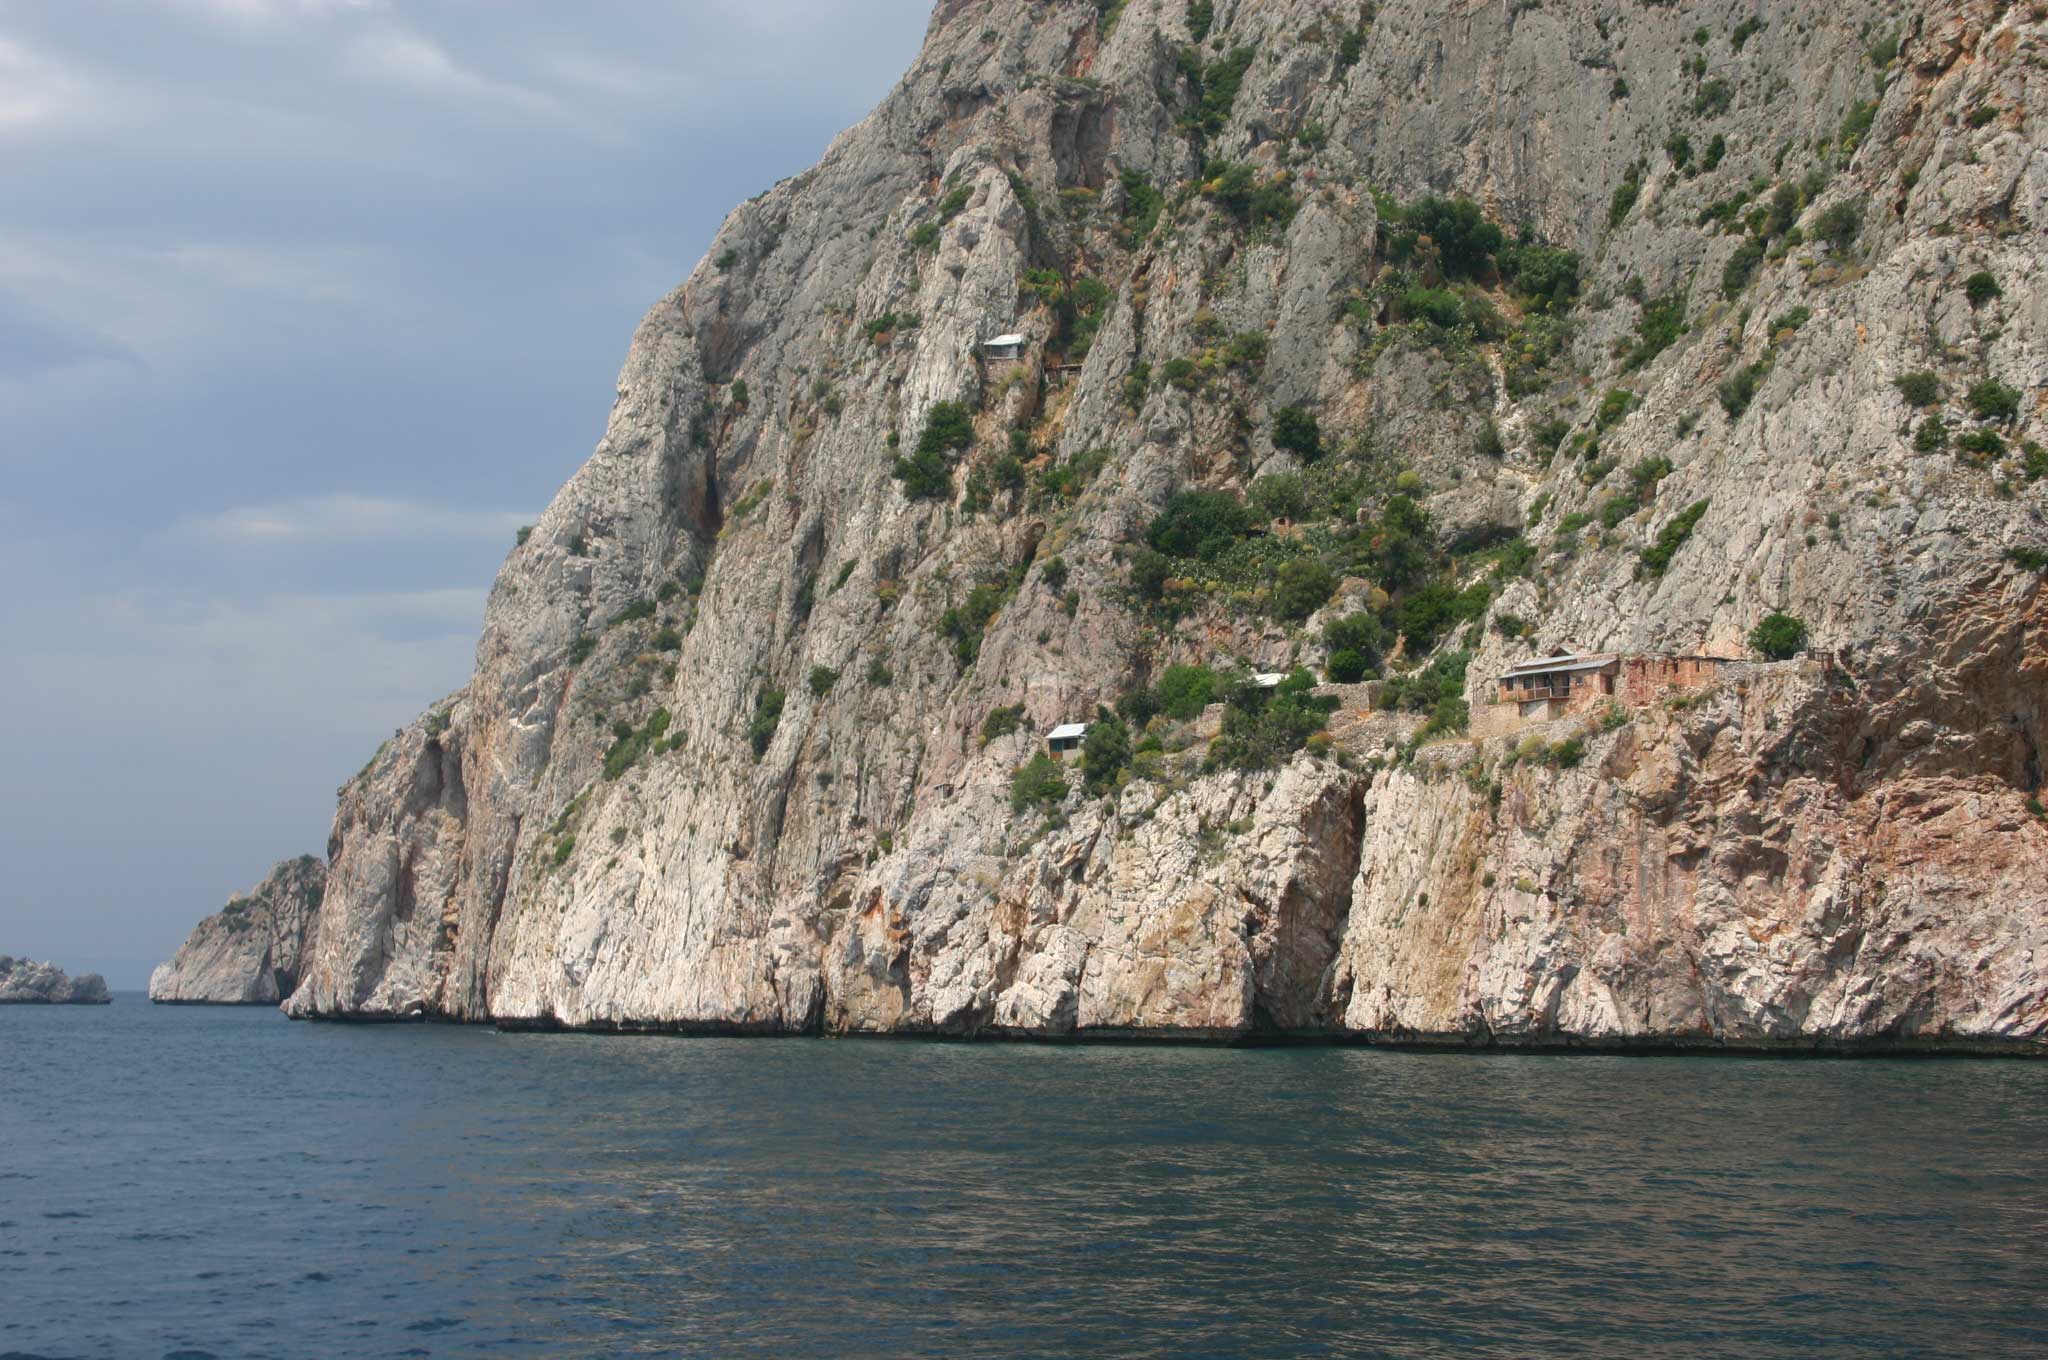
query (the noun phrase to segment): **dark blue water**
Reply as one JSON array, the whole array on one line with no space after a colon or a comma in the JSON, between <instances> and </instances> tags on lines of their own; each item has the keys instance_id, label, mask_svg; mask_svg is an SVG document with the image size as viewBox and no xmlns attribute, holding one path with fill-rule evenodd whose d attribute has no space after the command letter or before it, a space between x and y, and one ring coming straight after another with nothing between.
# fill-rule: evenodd
<instances>
[{"instance_id":1,"label":"dark blue water","mask_svg":"<svg viewBox=\"0 0 2048 1360\"><path fill-rule=\"evenodd\" d=\"M2009 1354L2048 1349L2048 1065L2008 1061L1822 1061L1447 1055L1368 1050L1224 1050L516 1035L449 1027L358 1028L291 1024L269 1010L161 1009L126 995L110 1008L0 1008L0 1350L44 1356L767 1355L1058 1356Z\"/></svg>"}]
</instances>

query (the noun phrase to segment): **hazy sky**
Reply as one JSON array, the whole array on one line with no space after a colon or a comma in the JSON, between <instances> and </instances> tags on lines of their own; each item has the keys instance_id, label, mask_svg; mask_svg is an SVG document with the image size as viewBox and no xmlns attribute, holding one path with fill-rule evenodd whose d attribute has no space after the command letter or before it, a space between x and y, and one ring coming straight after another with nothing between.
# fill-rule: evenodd
<instances>
[{"instance_id":1,"label":"hazy sky","mask_svg":"<svg viewBox=\"0 0 2048 1360\"><path fill-rule=\"evenodd\" d=\"M507 548L596 442L633 324L697 261L730 206L808 165L895 82L923 37L927 0L0 0L0 718L0 947L138 987L195 920L293 853L324 853L336 789L395 727L467 677L488 583Z\"/></svg>"}]
</instances>

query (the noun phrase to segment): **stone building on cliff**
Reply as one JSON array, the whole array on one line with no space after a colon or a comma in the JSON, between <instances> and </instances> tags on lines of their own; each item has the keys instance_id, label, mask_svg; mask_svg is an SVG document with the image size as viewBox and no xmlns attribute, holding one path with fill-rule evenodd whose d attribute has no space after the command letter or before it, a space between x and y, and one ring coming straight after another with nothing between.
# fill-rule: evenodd
<instances>
[{"instance_id":1,"label":"stone building on cliff","mask_svg":"<svg viewBox=\"0 0 2048 1360\"><path fill-rule=\"evenodd\" d=\"M1702 655L1633 654L1562 654L1528 661L1508 669L1499 677L1496 701L1474 716L1474 735L1497 735L1529 724L1586 712L1610 701L1633 707L1653 703L1673 694L1699 689L1713 683L1737 659Z\"/></svg>"}]
</instances>

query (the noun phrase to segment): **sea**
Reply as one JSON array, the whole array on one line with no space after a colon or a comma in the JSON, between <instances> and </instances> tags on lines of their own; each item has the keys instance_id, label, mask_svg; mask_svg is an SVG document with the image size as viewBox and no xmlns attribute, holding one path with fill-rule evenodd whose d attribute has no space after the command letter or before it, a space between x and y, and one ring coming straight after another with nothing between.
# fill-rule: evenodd
<instances>
[{"instance_id":1,"label":"sea","mask_svg":"<svg viewBox=\"0 0 2048 1360\"><path fill-rule=\"evenodd\" d=\"M1528 1055L1331 1047L1231 1048L499 1033L485 1026L296 1024L267 1008L161 1008L124 993L109 1007L0 1007L0 1355L23 1357L743 1356L2004 1356L2048 1353L2048 1063L2006 1059L1822 1059Z\"/></svg>"}]
</instances>

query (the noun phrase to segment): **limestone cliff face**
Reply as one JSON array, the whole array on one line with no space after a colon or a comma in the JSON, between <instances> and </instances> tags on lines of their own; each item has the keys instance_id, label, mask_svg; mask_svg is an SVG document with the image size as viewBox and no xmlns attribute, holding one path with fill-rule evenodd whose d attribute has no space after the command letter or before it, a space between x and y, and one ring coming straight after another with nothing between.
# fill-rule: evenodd
<instances>
[{"instance_id":1,"label":"limestone cliff face","mask_svg":"<svg viewBox=\"0 0 2048 1360\"><path fill-rule=\"evenodd\" d=\"M2048 831L2037 802L2048 719L2042 440L2045 26L2026 5L1402 0L1362 8L1286 0L944 0L913 70L813 168L735 210L702 264L634 336L604 439L498 574L472 681L401 734L344 790L293 1014L755 1030L1387 1035L1480 1041L2036 1045L2048 1034ZM1321 623L1362 604L1406 619L1370 534L1399 495L1420 501L1445 591L1479 590L1479 612L1392 651L1391 672L1464 652L1472 702L1505 664L1562 647L1744 653L1751 627L1776 610L1806 621L1814 659L1739 671L1705 696L1485 741L1379 714L1266 769L1211 768L1187 729L1167 727L1111 791L1013 811L1009 780L1053 723L1087 718L1182 661L1322 665ZM1168 611L1132 578L1147 526L1172 493L1305 470L1322 508L1263 540L1355 576L1307 622L1276 606L1272 577L1181 566ZM1580 258L1580 289L1544 305L1405 229L1398 204L1451 195ZM934 496L894 473L942 401L975 421ZM1014 328L1030 338L1020 366L984 362L978 342ZM1305 469L1298 412L1316 415L1323 457ZM1022 728L982 739L990 712L1019 704Z\"/></svg>"},{"instance_id":2,"label":"limestone cliff face","mask_svg":"<svg viewBox=\"0 0 2048 1360\"><path fill-rule=\"evenodd\" d=\"M96 973L86 973L72 979L53 964L0 955L0 1004L109 1004L112 999L103 977Z\"/></svg>"},{"instance_id":3,"label":"limestone cliff face","mask_svg":"<svg viewBox=\"0 0 2048 1360\"><path fill-rule=\"evenodd\" d=\"M173 957L152 972L147 993L153 1002L203 1004L277 1004L297 987L308 933L322 902L327 877L324 862L310 855L278 863L267 878L248 893L232 898L221 911L201 920Z\"/></svg>"}]
</instances>

